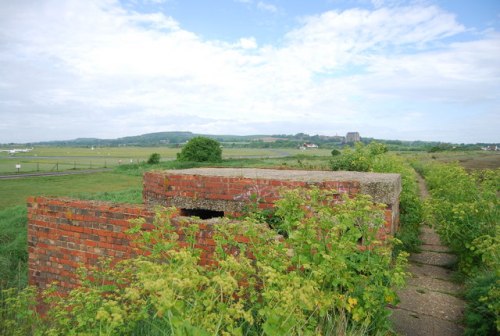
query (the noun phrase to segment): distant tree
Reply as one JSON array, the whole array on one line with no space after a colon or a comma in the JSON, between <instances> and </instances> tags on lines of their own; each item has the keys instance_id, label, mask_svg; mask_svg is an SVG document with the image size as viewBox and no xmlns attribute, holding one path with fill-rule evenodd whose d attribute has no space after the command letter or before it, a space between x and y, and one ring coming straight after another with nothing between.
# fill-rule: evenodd
<instances>
[{"instance_id":1,"label":"distant tree","mask_svg":"<svg viewBox=\"0 0 500 336\"><path fill-rule=\"evenodd\" d=\"M180 161L209 162L217 162L222 160L222 150L218 141L209 138L203 137L195 137L190 140L182 149L180 153L177 154L177 159Z\"/></svg>"},{"instance_id":2,"label":"distant tree","mask_svg":"<svg viewBox=\"0 0 500 336\"><path fill-rule=\"evenodd\" d=\"M334 149L331 151L331 155L334 156L340 155L341 153L338 149Z\"/></svg>"},{"instance_id":3,"label":"distant tree","mask_svg":"<svg viewBox=\"0 0 500 336\"><path fill-rule=\"evenodd\" d=\"M159 153L152 153L148 159L147 162L147 164L159 164L160 162L161 157Z\"/></svg>"}]
</instances>

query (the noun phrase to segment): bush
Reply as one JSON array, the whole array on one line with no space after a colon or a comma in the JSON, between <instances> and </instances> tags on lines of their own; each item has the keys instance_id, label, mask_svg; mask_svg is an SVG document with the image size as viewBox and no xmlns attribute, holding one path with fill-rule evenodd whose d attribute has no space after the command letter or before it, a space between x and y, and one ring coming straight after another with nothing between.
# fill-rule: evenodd
<instances>
[{"instance_id":1,"label":"bush","mask_svg":"<svg viewBox=\"0 0 500 336\"><path fill-rule=\"evenodd\" d=\"M354 171L373 171L373 165L376 157L388 151L387 148L384 144L373 142L366 146L359 142L355 144L355 149L353 150L349 148L345 149L341 155L334 155L332 150L333 159L331 161L331 169L335 171L341 170Z\"/></svg>"},{"instance_id":2,"label":"bush","mask_svg":"<svg viewBox=\"0 0 500 336\"><path fill-rule=\"evenodd\" d=\"M397 235L403 243L402 248L407 251L417 251L420 244L419 233L419 229L423 219L423 210L422 203L418 194L418 186L416 180L416 173L409 163L397 156L387 154L387 147L383 144L373 142L366 146L361 143L356 143L354 150L350 149L346 149L341 155L335 156L331 161L331 166L332 170L362 171L369 171L385 173L400 173L402 181L402 191L400 197L400 221L401 225Z\"/></svg>"},{"instance_id":3,"label":"bush","mask_svg":"<svg viewBox=\"0 0 500 336\"><path fill-rule=\"evenodd\" d=\"M500 183L500 169L494 170L487 170L470 173L457 164L439 164L433 163L420 168L424 173L430 190L431 198L427 204L429 216L434 222L442 240L458 255L459 263L459 270L470 278L466 295L467 307L465 314L466 328L465 335L497 335L500 329L500 209L498 195Z\"/></svg>"},{"instance_id":4,"label":"bush","mask_svg":"<svg viewBox=\"0 0 500 336\"><path fill-rule=\"evenodd\" d=\"M467 292L465 296L467 303L465 314L466 329L464 334L467 336L494 336L500 329L500 278L496 273L484 272L478 275L469 283Z\"/></svg>"},{"instance_id":5,"label":"bush","mask_svg":"<svg viewBox=\"0 0 500 336\"><path fill-rule=\"evenodd\" d=\"M218 162L222 160L222 152L219 141L214 140L209 138L203 137L195 137L190 140L182 149L180 153L177 154L177 159L180 161L207 162Z\"/></svg>"},{"instance_id":6,"label":"bush","mask_svg":"<svg viewBox=\"0 0 500 336\"><path fill-rule=\"evenodd\" d=\"M152 153L148 159L147 162L147 164L159 164L160 162L161 157L159 153Z\"/></svg>"},{"instance_id":7,"label":"bush","mask_svg":"<svg viewBox=\"0 0 500 336\"><path fill-rule=\"evenodd\" d=\"M425 176L432 197L428 205L429 211L443 241L448 245L458 254L460 271L470 275L485 265L489 267L500 266L499 256L500 242L498 235L500 231L500 205L498 197L498 189L500 185L500 169L469 173L463 168L457 164L433 164L425 167Z\"/></svg>"}]
</instances>

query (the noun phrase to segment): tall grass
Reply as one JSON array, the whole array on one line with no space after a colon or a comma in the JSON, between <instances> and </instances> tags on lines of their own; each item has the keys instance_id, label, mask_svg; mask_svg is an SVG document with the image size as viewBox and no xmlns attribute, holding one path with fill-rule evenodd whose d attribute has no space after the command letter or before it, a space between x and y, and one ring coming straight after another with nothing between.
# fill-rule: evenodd
<instances>
[{"instance_id":1,"label":"tall grass","mask_svg":"<svg viewBox=\"0 0 500 336\"><path fill-rule=\"evenodd\" d=\"M27 261L28 257L27 248L27 212L25 207L21 206L17 206L0 211L0 289L13 287L18 288L22 288L26 286L27 282Z\"/></svg>"}]
</instances>

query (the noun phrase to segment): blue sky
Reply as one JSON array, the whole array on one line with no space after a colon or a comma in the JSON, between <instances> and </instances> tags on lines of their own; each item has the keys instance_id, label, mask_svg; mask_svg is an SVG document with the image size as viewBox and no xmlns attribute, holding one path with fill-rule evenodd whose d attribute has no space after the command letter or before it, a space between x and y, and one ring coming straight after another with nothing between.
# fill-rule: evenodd
<instances>
[{"instance_id":1,"label":"blue sky","mask_svg":"<svg viewBox=\"0 0 500 336\"><path fill-rule=\"evenodd\" d=\"M500 142L500 1L494 0L307 0L66 0L18 0L0 2L0 143L71 139L79 137L109 138L162 131L188 131L211 134L289 134L300 133L333 135L355 130L368 137L409 140L430 140L461 143Z\"/></svg>"}]
</instances>

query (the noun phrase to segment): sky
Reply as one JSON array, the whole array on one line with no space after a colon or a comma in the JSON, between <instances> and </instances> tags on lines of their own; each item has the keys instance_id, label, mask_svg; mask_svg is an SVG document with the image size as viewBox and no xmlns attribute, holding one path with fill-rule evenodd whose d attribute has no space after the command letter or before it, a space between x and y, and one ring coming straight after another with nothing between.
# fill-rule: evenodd
<instances>
[{"instance_id":1,"label":"sky","mask_svg":"<svg viewBox=\"0 0 500 336\"><path fill-rule=\"evenodd\" d=\"M206 134L297 134L343 135L350 131L359 131L361 136L383 139L438 141L455 143L500 142L500 0L145 0L0 0L0 143L20 143L88 137L111 138L166 131L187 131Z\"/></svg>"}]
</instances>

